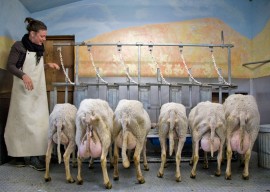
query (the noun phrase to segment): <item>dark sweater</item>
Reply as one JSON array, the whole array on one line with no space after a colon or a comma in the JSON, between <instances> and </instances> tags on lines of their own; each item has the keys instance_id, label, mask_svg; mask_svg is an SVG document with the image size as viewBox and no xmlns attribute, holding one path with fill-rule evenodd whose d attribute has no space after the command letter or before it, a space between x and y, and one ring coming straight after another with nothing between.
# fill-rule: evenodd
<instances>
[{"instance_id":1,"label":"dark sweater","mask_svg":"<svg viewBox=\"0 0 270 192\"><path fill-rule=\"evenodd\" d=\"M25 74L22 70L22 69L17 68L16 64L21 63L23 63L25 58L26 50L21 41L16 41L11 48L11 51L10 51L7 63L7 70L14 75L21 79L23 78L21 77Z\"/></svg>"}]
</instances>

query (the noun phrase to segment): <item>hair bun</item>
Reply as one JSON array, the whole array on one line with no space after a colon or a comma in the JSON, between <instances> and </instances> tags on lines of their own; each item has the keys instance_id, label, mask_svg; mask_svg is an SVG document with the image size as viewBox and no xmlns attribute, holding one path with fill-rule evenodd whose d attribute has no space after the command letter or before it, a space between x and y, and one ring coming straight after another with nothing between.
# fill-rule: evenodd
<instances>
[{"instance_id":1,"label":"hair bun","mask_svg":"<svg viewBox=\"0 0 270 192\"><path fill-rule=\"evenodd\" d=\"M30 18L32 17L29 17L25 18L25 22L24 20L25 24L27 21L28 24L34 21L36 19Z\"/></svg>"}]
</instances>

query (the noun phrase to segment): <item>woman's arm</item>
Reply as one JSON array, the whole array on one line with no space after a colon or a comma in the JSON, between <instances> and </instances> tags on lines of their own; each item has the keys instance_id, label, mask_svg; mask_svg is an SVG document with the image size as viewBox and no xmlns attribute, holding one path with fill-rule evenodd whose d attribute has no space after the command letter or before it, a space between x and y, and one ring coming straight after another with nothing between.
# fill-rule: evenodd
<instances>
[{"instance_id":1,"label":"woman's arm","mask_svg":"<svg viewBox=\"0 0 270 192\"><path fill-rule=\"evenodd\" d=\"M7 70L12 74L16 76L21 79L22 79L23 75L25 75L25 73L21 70L16 67L16 65L21 58L22 58L21 56L22 54L26 54L26 51L21 42L17 41L19 42L15 42L11 48L8 59L7 64ZM22 60L21 62L23 62Z\"/></svg>"}]
</instances>

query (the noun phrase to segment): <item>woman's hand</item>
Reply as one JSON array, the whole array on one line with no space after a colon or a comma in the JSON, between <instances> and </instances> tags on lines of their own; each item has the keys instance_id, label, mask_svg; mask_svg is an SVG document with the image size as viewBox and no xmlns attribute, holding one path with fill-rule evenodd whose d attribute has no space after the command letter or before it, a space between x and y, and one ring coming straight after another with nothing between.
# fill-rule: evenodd
<instances>
[{"instance_id":1,"label":"woman's hand","mask_svg":"<svg viewBox=\"0 0 270 192\"><path fill-rule=\"evenodd\" d=\"M33 83L31 79L28 75L24 74L22 77L22 79L24 83L26 89L30 91L34 89Z\"/></svg>"},{"instance_id":2,"label":"woman's hand","mask_svg":"<svg viewBox=\"0 0 270 192\"><path fill-rule=\"evenodd\" d=\"M60 70L59 69L61 68L57 65L59 64L53 63L47 63L46 65L51 68L54 69Z\"/></svg>"}]
</instances>

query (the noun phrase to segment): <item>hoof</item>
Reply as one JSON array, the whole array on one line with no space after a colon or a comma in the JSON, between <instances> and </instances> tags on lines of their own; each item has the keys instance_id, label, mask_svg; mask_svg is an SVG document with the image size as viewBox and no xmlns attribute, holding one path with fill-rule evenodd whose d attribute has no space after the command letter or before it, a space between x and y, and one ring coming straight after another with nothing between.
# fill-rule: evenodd
<instances>
[{"instance_id":1,"label":"hoof","mask_svg":"<svg viewBox=\"0 0 270 192\"><path fill-rule=\"evenodd\" d=\"M79 180L81 181L77 181L78 186L79 185L82 185L83 184L83 180Z\"/></svg>"},{"instance_id":2,"label":"hoof","mask_svg":"<svg viewBox=\"0 0 270 192\"><path fill-rule=\"evenodd\" d=\"M190 161L189 164L191 166L193 166L193 161Z\"/></svg>"},{"instance_id":3,"label":"hoof","mask_svg":"<svg viewBox=\"0 0 270 192\"><path fill-rule=\"evenodd\" d=\"M45 182L50 182L51 181L51 177L47 177L49 178L44 178Z\"/></svg>"},{"instance_id":4,"label":"hoof","mask_svg":"<svg viewBox=\"0 0 270 192\"><path fill-rule=\"evenodd\" d=\"M114 175L113 180L118 181L119 180L119 176L115 176Z\"/></svg>"},{"instance_id":5,"label":"hoof","mask_svg":"<svg viewBox=\"0 0 270 192\"><path fill-rule=\"evenodd\" d=\"M93 164L89 164L88 167L90 169L94 169L94 165Z\"/></svg>"},{"instance_id":6,"label":"hoof","mask_svg":"<svg viewBox=\"0 0 270 192\"><path fill-rule=\"evenodd\" d=\"M208 164L204 164L203 167L203 169L208 169L208 167L209 169Z\"/></svg>"},{"instance_id":7,"label":"hoof","mask_svg":"<svg viewBox=\"0 0 270 192\"><path fill-rule=\"evenodd\" d=\"M79 167L78 166L77 163L72 163L72 167L75 168Z\"/></svg>"},{"instance_id":8,"label":"hoof","mask_svg":"<svg viewBox=\"0 0 270 192\"><path fill-rule=\"evenodd\" d=\"M195 179L196 177L196 175L191 173L190 178Z\"/></svg>"},{"instance_id":9,"label":"hoof","mask_svg":"<svg viewBox=\"0 0 270 192\"><path fill-rule=\"evenodd\" d=\"M107 189L111 189L112 187L112 185L109 181L106 185L105 183L105 188Z\"/></svg>"},{"instance_id":10,"label":"hoof","mask_svg":"<svg viewBox=\"0 0 270 192\"><path fill-rule=\"evenodd\" d=\"M144 170L147 171L149 171L149 167L148 166L144 166Z\"/></svg>"},{"instance_id":11,"label":"hoof","mask_svg":"<svg viewBox=\"0 0 270 192\"><path fill-rule=\"evenodd\" d=\"M159 172L157 175L158 178L163 178L163 174Z\"/></svg>"},{"instance_id":12,"label":"hoof","mask_svg":"<svg viewBox=\"0 0 270 192\"><path fill-rule=\"evenodd\" d=\"M227 180L231 180L231 175L226 175L225 178Z\"/></svg>"},{"instance_id":13,"label":"hoof","mask_svg":"<svg viewBox=\"0 0 270 192\"><path fill-rule=\"evenodd\" d=\"M242 179L245 180L249 180L249 176L246 176L242 175Z\"/></svg>"},{"instance_id":14,"label":"hoof","mask_svg":"<svg viewBox=\"0 0 270 192\"><path fill-rule=\"evenodd\" d=\"M130 167L130 163L127 159L127 161L123 161L123 164L124 168L129 168Z\"/></svg>"},{"instance_id":15,"label":"hoof","mask_svg":"<svg viewBox=\"0 0 270 192\"><path fill-rule=\"evenodd\" d=\"M219 177L221 174L222 173L215 172L215 176Z\"/></svg>"},{"instance_id":16,"label":"hoof","mask_svg":"<svg viewBox=\"0 0 270 192\"><path fill-rule=\"evenodd\" d=\"M181 177L176 177L176 182L181 182Z\"/></svg>"},{"instance_id":17,"label":"hoof","mask_svg":"<svg viewBox=\"0 0 270 192\"><path fill-rule=\"evenodd\" d=\"M139 184L144 184L145 182L144 178L143 178L139 180L138 179Z\"/></svg>"},{"instance_id":18,"label":"hoof","mask_svg":"<svg viewBox=\"0 0 270 192\"><path fill-rule=\"evenodd\" d=\"M70 179L69 180L68 178L67 183L74 183L76 181L72 178Z\"/></svg>"},{"instance_id":19,"label":"hoof","mask_svg":"<svg viewBox=\"0 0 270 192\"><path fill-rule=\"evenodd\" d=\"M164 168L167 168L168 166L168 164L166 162L164 165Z\"/></svg>"}]
</instances>

